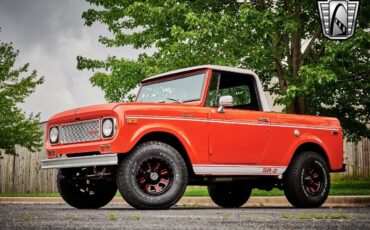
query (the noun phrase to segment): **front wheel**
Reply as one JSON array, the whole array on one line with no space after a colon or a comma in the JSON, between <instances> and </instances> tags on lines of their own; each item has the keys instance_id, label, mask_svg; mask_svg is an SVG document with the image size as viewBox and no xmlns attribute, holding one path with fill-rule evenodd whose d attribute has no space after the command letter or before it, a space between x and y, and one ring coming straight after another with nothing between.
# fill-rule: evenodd
<instances>
[{"instance_id":1,"label":"front wheel","mask_svg":"<svg viewBox=\"0 0 370 230\"><path fill-rule=\"evenodd\" d=\"M129 155L122 159L118 168L117 181L117 185L124 200L132 206L138 209L167 209L174 205L182 196L186 189L188 176L186 164L178 151L169 145L158 141L150 141L141 144L132 151Z\"/></svg>"},{"instance_id":2,"label":"front wheel","mask_svg":"<svg viewBox=\"0 0 370 230\"><path fill-rule=\"evenodd\" d=\"M251 194L251 188L244 182L245 183L239 182L226 182L224 183L217 183L208 185L208 191L211 198L218 206L225 208L238 208L245 204L249 198Z\"/></svg>"},{"instance_id":3,"label":"front wheel","mask_svg":"<svg viewBox=\"0 0 370 230\"><path fill-rule=\"evenodd\" d=\"M284 190L287 199L294 207L301 208L313 208L320 207L326 200L328 196L330 187L330 177L327 162L317 152L307 151L301 153L292 160L291 164L283 176Z\"/></svg>"},{"instance_id":4,"label":"front wheel","mask_svg":"<svg viewBox=\"0 0 370 230\"><path fill-rule=\"evenodd\" d=\"M59 192L64 201L70 205L76 208L81 209L96 209L106 205L112 200L115 195L117 191L117 187L114 178L95 179L91 179L87 176L89 169L87 168L67 168L65 169L59 169L57 177L57 184Z\"/></svg>"}]
</instances>

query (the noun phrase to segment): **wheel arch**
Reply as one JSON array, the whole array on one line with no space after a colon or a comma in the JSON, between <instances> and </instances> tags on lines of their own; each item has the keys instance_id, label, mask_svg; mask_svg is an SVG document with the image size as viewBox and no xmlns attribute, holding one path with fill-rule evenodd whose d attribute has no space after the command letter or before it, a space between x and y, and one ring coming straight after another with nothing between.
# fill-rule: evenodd
<instances>
[{"instance_id":1,"label":"wheel arch","mask_svg":"<svg viewBox=\"0 0 370 230\"><path fill-rule=\"evenodd\" d=\"M323 146L316 142L312 141L308 141L300 144L296 147L289 162L288 166L289 168L289 166L295 157L296 157L300 154L306 151L312 151L317 153L324 158L324 159L327 163L330 170L331 170L331 166L329 157L327 152Z\"/></svg>"},{"instance_id":2,"label":"wheel arch","mask_svg":"<svg viewBox=\"0 0 370 230\"><path fill-rule=\"evenodd\" d=\"M192 163L192 151L191 146L183 143L187 143L185 138L179 135L171 130L166 129L168 130L161 128L163 129L149 129L137 136L130 149L130 151L140 144L145 142L148 141L159 141L167 144L171 146L177 150L180 154L184 160L186 164L188 170L189 176L194 175L195 175L193 170Z\"/></svg>"}]
</instances>

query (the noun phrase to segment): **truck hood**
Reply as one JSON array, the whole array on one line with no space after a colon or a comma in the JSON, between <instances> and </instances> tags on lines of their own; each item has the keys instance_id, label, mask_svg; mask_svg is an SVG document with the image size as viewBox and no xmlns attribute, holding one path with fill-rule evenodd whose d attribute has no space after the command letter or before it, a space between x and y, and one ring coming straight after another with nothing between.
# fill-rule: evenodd
<instances>
[{"instance_id":1,"label":"truck hood","mask_svg":"<svg viewBox=\"0 0 370 230\"><path fill-rule=\"evenodd\" d=\"M196 105L198 102L182 104L170 103L150 103L124 102L119 103L110 103L94 105L83 107L76 108L64 111L56 114L49 118L49 122L53 123L64 122L69 122L74 121L77 119L86 120L84 119L95 118L101 116L113 115L116 108L120 111L123 111L127 109L146 110L146 111L151 110L158 110L158 108L169 107L176 110L180 107L186 106L187 107Z\"/></svg>"},{"instance_id":2,"label":"truck hood","mask_svg":"<svg viewBox=\"0 0 370 230\"><path fill-rule=\"evenodd\" d=\"M95 117L101 115L111 114L115 107L122 103L105 103L107 104L102 104L83 107L67 110L56 114L51 117L50 117L49 121L63 121L74 120L81 117L85 117L84 118L92 116Z\"/></svg>"}]
</instances>

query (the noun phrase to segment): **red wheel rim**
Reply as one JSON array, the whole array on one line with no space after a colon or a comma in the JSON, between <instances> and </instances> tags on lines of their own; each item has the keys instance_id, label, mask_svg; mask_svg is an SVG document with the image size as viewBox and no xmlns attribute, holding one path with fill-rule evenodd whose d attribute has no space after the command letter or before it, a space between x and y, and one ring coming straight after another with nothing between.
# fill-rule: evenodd
<instances>
[{"instance_id":1,"label":"red wheel rim","mask_svg":"<svg viewBox=\"0 0 370 230\"><path fill-rule=\"evenodd\" d=\"M309 195L313 195L314 196L320 194L324 186L325 180L326 179L324 175L325 175L322 166L316 162L313 162L313 163L304 168L302 174L302 184L304 189Z\"/></svg>"},{"instance_id":2,"label":"red wheel rim","mask_svg":"<svg viewBox=\"0 0 370 230\"><path fill-rule=\"evenodd\" d=\"M168 163L166 159L159 157L152 157L142 162L139 167L136 174L136 180L138 187L139 185L140 190L147 194L156 196L164 193L171 187L173 180L173 170L169 163Z\"/></svg>"}]
</instances>

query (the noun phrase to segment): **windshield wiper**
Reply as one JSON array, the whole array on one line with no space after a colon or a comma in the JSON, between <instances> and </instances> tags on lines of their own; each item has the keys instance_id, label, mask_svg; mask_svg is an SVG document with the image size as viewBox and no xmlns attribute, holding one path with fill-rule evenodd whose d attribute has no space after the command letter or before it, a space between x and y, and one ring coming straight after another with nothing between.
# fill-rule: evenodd
<instances>
[{"instance_id":1,"label":"windshield wiper","mask_svg":"<svg viewBox=\"0 0 370 230\"><path fill-rule=\"evenodd\" d=\"M174 101L178 103L182 103L184 102L178 99L170 98L166 98L167 100Z\"/></svg>"},{"instance_id":2,"label":"windshield wiper","mask_svg":"<svg viewBox=\"0 0 370 230\"><path fill-rule=\"evenodd\" d=\"M183 100L182 102L184 103L196 101L199 101L201 99L190 99L188 100Z\"/></svg>"}]
</instances>

